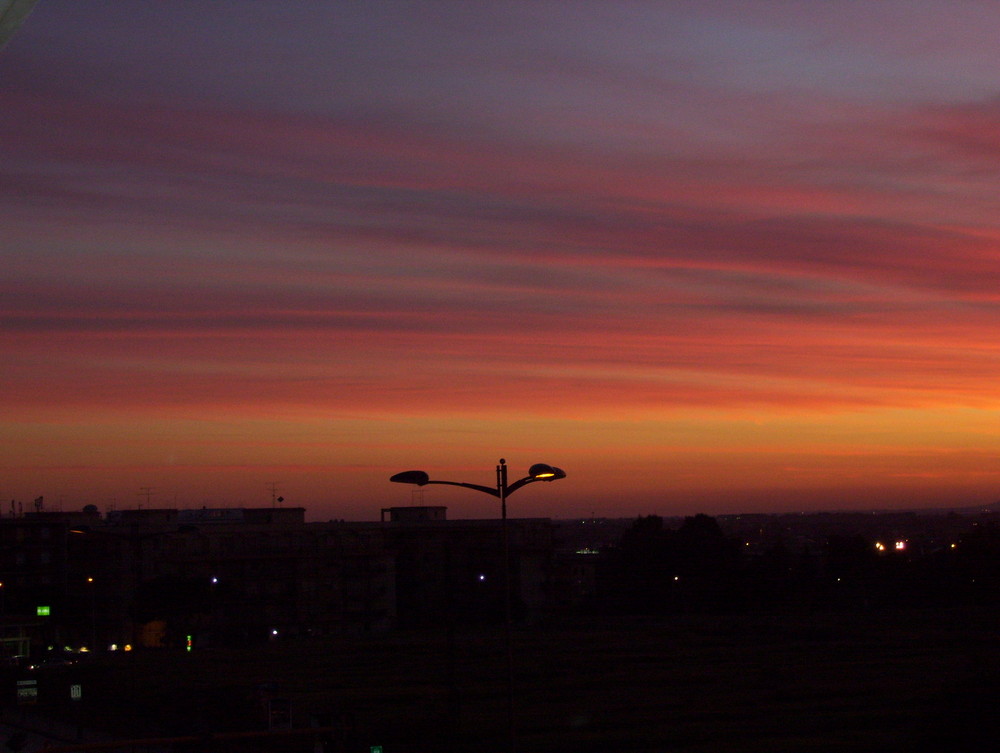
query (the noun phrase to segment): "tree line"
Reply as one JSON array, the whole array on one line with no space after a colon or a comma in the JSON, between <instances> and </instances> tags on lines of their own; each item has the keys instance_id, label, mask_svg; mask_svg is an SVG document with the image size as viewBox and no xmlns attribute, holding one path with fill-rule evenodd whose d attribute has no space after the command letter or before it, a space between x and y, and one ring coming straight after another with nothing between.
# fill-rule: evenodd
<instances>
[{"instance_id":1,"label":"tree line","mask_svg":"<svg viewBox=\"0 0 1000 753\"><path fill-rule=\"evenodd\" d=\"M927 551L918 547L896 552L891 545L882 549L861 535L830 534L815 545L796 548L780 540L748 555L744 542L725 535L715 518L702 514L685 518L679 528L667 528L659 516L638 517L600 561L592 607L609 613L644 614L701 611L744 611L770 609L875 608L885 606L995 605L1000 584L1000 529L995 524L973 525L952 544Z\"/></svg>"}]
</instances>

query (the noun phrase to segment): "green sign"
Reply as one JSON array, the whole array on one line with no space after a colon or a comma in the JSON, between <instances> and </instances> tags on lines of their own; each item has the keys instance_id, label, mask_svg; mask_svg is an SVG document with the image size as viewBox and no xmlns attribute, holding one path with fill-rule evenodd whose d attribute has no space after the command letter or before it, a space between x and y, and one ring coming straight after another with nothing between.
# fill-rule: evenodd
<instances>
[{"instance_id":1,"label":"green sign","mask_svg":"<svg viewBox=\"0 0 1000 753\"><path fill-rule=\"evenodd\" d=\"M370 746L370 753L383 753L383 747L380 745L374 745Z\"/></svg>"},{"instance_id":2,"label":"green sign","mask_svg":"<svg viewBox=\"0 0 1000 753\"><path fill-rule=\"evenodd\" d=\"M37 606L37 616L50 616L50 606Z\"/></svg>"}]
</instances>

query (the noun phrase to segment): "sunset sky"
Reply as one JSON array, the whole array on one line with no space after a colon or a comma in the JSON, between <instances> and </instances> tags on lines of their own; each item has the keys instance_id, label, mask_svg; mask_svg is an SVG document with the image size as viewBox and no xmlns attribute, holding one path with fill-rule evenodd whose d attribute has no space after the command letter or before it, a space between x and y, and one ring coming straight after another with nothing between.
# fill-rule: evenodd
<instances>
[{"instance_id":1,"label":"sunset sky","mask_svg":"<svg viewBox=\"0 0 1000 753\"><path fill-rule=\"evenodd\" d=\"M381 507L416 503L448 506L450 518L495 516L495 500L463 489L390 485L391 473L418 467L441 479L490 484L500 456L517 479L536 461L564 467L566 480L526 487L510 500L512 516L619 516L977 505L1000 500L1000 6L994 2L343 2L148 2L41 0L0 55L0 504L44 496L47 509L147 505L162 507L270 505L270 484L311 519L377 519Z\"/></svg>"}]
</instances>

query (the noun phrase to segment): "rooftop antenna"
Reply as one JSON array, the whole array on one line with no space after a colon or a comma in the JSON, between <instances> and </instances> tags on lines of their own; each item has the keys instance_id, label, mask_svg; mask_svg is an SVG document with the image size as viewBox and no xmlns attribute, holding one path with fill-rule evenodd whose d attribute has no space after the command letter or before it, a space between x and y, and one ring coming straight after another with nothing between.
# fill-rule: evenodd
<instances>
[{"instance_id":1,"label":"rooftop antenna","mask_svg":"<svg viewBox=\"0 0 1000 753\"><path fill-rule=\"evenodd\" d=\"M265 486L271 493L272 507L277 507L279 503L283 503L284 498L277 493L278 482L268 482Z\"/></svg>"},{"instance_id":2,"label":"rooftop antenna","mask_svg":"<svg viewBox=\"0 0 1000 753\"><path fill-rule=\"evenodd\" d=\"M138 494L140 496L145 496L145 502L148 508L150 501L150 497L155 493L152 487L147 487L143 486L145 487L140 487ZM142 509L142 504L141 502L138 509Z\"/></svg>"}]
</instances>

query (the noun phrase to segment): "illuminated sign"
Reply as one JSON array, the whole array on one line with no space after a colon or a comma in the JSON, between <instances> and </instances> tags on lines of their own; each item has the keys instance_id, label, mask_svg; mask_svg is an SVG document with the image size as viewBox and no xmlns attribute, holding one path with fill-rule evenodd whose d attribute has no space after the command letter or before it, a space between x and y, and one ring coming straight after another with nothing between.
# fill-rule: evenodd
<instances>
[{"instance_id":1,"label":"illuminated sign","mask_svg":"<svg viewBox=\"0 0 1000 753\"><path fill-rule=\"evenodd\" d=\"M38 694L37 680L17 680L17 698L19 703L33 703L37 702Z\"/></svg>"}]
</instances>

